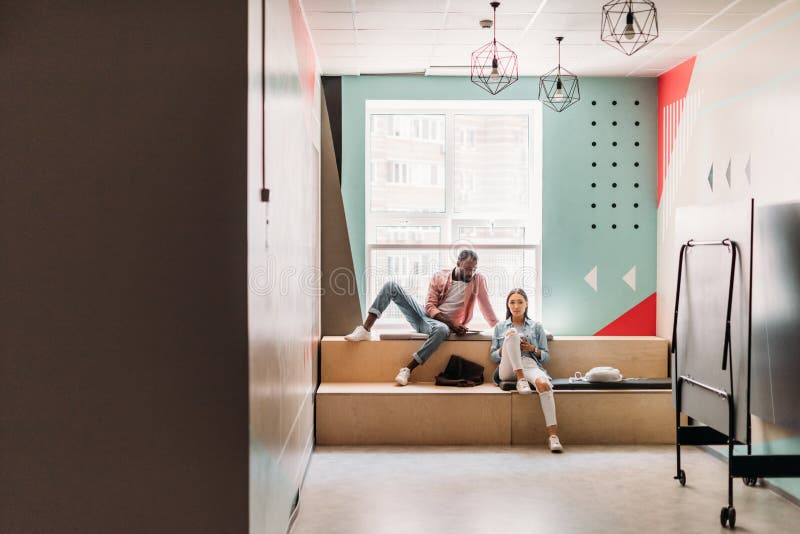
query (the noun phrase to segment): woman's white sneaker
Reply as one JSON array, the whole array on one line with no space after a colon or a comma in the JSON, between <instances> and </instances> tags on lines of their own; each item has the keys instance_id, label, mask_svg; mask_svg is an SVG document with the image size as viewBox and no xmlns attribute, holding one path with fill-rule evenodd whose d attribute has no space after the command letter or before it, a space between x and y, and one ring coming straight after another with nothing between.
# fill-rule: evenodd
<instances>
[{"instance_id":1,"label":"woman's white sneaker","mask_svg":"<svg viewBox=\"0 0 800 534\"><path fill-rule=\"evenodd\" d=\"M408 384L408 380L411 372L409 368L403 366L395 378L396 383L401 386L405 386Z\"/></svg>"},{"instance_id":2,"label":"woman's white sneaker","mask_svg":"<svg viewBox=\"0 0 800 534\"><path fill-rule=\"evenodd\" d=\"M530 385L527 379L523 378L518 380L516 385L516 389L519 393L524 395L531 394L532 392Z\"/></svg>"},{"instance_id":3,"label":"woman's white sneaker","mask_svg":"<svg viewBox=\"0 0 800 534\"><path fill-rule=\"evenodd\" d=\"M551 452L556 453L560 453L563 451L563 447L560 442L558 436L554 435L553 436L549 436L548 441L548 445Z\"/></svg>"},{"instance_id":4,"label":"woman's white sneaker","mask_svg":"<svg viewBox=\"0 0 800 534\"><path fill-rule=\"evenodd\" d=\"M345 336L344 335L345 340L354 342L361 341L368 341L372 339L371 332L367 330L361 325L360 325L355 328L353 332Z\"/></svg>"}]
</instances>

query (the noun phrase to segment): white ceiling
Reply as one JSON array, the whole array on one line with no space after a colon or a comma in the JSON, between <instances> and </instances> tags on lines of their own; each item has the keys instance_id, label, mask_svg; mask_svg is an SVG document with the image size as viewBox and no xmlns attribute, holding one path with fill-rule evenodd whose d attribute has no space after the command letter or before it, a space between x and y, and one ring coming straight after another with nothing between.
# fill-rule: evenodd
<instances>
[{"instance_id":1,"label":"white ceiling","mask_svg":"<svg viewBox=\"0 0 800 534\"><path fill-rule=\"evenodd\" d=\"M658 14L659 38L629 57L600 41L602 0L502 0L497 12L497 38L518 53L520 75L540 75L557 65L557 53L554 36L563 35L561 64L579 76L658 76L720 39L754 20L785 0L654 0ZM427 72L433 74L467 75L471 52L491 40L491 30L479 28L479 20L493 17L488 0L301 0L323 75L343 75Z\"/></svg>"}]
</instances>

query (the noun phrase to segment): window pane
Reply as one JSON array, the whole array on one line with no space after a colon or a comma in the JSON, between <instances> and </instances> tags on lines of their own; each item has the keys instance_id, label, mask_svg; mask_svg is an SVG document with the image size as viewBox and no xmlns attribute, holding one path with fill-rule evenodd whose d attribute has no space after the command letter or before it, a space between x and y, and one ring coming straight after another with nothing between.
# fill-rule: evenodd
<instances>
[{"instance_id":1,"label":"window pane","mask_svg":"<svg viewBox=\"0 0 800 534\"><path fill-rule=\"evenodd\" d=\"M523 244L525 235L525 227L495 226L467 226L459 225L457 234L460 242L472 242L484 244Z\"/></svg>"},{"instance_id":2,"label":"window pane","mask_svg":"<svg viewBox=\"0 0 800 534\"><path fill-rule=\"evenodd\" d=\"M492 249L490 250L478 250L479 258L478 270L486 277L491 304L497 318L501 320L505 317L505 299L509 291L514 288L521 287L526 291L529 301L529 316L536 317L536 261L535 250L529 249ZM476 304L471 327L482 329L489 327Z\"/></svg>"},{"instance_id":3,"label":"window pane","mask_svg":"<svg viewBox=\"0 0 800 534\"><path fill-rule=\"evenodd\" d=\"M443 115L395 115L371 115L370 126L370 195L372 211L444 213L445 209L445 182L444 178L445 158L445 119Z\"/></svg>"},{"instance_id":4,"label":"window pane","mask_svg":"<svg viewBox=\"0 0 800 534\"><path fill-rule=\"evenodd\" d=\"M371 270L367 273L368 289L368 294L372 300L383 285L390 280L396 282L424 308L428 285L433 274L443 265L449 265L449 261L446 250L429 249L425 250L394 250L373 250L371 256ZM381 322L405 322L404 318L397 306L391 304L381 316Z\"/></svg>"},{"instance_id":5,"label":"window pane","mask_svg":"<svg viewBox=\"0 0 800 534\"><path fill-rule=\"evenodd\" d=\"M465 214L475 214L488 213L523 215L528 210L530 189L528 119L528 115L454 115L455 138L454 179L454 212Z\"/></svg>"},{"instance_id":6,"label":"window pane","mask_svg":"<svg viewBox=\"0 0 800 534\"><path fill-rule=\"evenodd\" d=\"M382 244L404 243L423 244L437 244L441 242L441 228L437 226L378 226L376 229L376 239L375 243Z\"/></svg>"}]
</instances>

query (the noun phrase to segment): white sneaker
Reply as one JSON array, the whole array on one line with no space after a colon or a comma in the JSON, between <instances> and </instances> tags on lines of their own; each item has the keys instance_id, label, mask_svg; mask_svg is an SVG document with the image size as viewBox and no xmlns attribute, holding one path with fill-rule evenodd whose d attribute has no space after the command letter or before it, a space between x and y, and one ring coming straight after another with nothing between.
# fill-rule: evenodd
<instances>
[{"instance_id":1,"label":"white sneaker","mask_svg":"<svg viewBox=\"0 0 800 534\"><path fill-rule=\"evenodd\" d=\"M395 378L395 382L401 386L405 386L408 384L408 380L411 372L409 368L403 366Z\"/></svg>"},{"instance_id":2,"label":"white sneaker","mask_svg":"<svg viewBox=\"0 0 800 534\"><path fill-rule=\"evenodd\" d=\"M527 395L532 393L529 383L527 379L523 378L518 380L516 385L516 389L520 394Z\"/></svg>"},{"instance_id":3,"label":"white sneaker","mask_svg":"<svg viewBox=\"0 0 800 534\"><path fill-rule=\"evenodd\" d=\"M345 336L344 335L345 340L354 342L363 341L368 341L372 339L371 331L366 330L361 324L355 328L353 332Z\"/></svg>"},{"instance_id":4,"label":"white sneaker","mask_svg":"<svg viewBox=\"0 0 800 534\"><path fill-rule=\"evenodd\" d=\"M563 451L563 447L560 442L558 436L554 435L548 438L548 445L551 452L556 453L560 453Z\"/></svg>"}]
</instances>

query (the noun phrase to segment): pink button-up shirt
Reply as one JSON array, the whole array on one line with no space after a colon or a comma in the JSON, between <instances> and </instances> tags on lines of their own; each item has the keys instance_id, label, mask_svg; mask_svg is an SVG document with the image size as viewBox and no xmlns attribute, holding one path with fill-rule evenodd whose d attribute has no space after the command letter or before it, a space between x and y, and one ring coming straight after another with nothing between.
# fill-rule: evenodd
<instances>
[{"instance_id":1,"label":"pink button-up shirt","mask_svg":"<svg viewBox=\"0 0 800 534\"><path fill-rule=\"evenodd\" d=\"M498 321L490 304L486 280L480 273L475 273L466 287L463 311L463 324L466 325L471 320L476 299L483 316L492 328ZM438 307L445 299L452 280L452 269L440 271L434 274L430 282L425 307L426 314L433 319L440 311Z\"/></svg>"}]
</instances>

